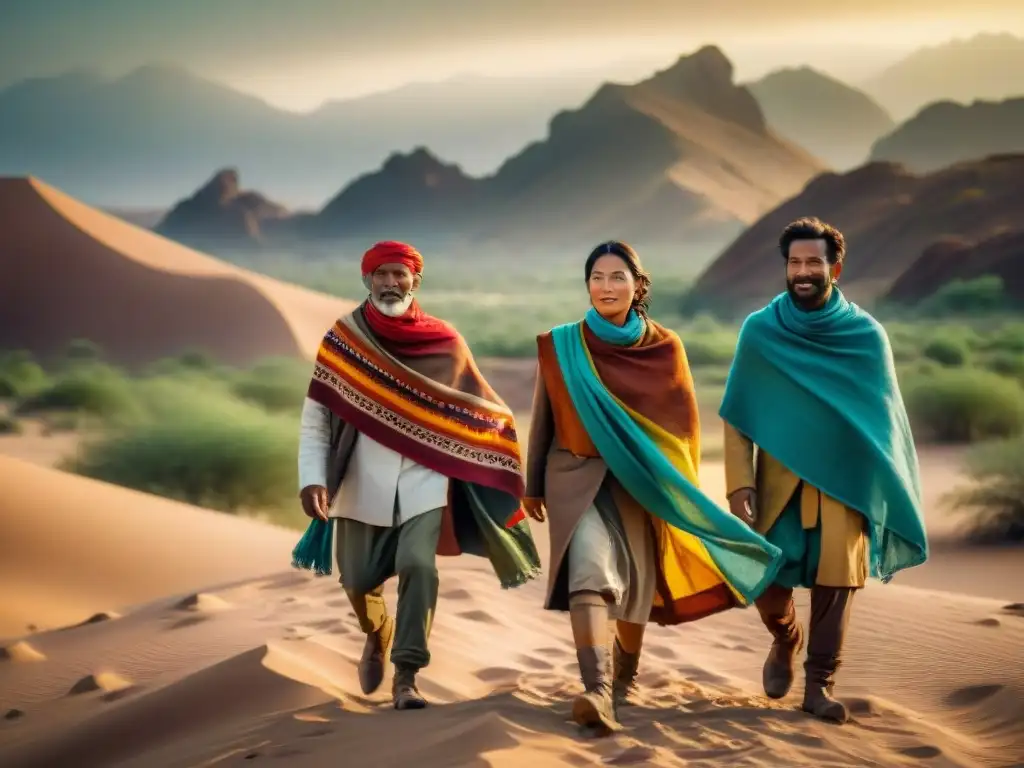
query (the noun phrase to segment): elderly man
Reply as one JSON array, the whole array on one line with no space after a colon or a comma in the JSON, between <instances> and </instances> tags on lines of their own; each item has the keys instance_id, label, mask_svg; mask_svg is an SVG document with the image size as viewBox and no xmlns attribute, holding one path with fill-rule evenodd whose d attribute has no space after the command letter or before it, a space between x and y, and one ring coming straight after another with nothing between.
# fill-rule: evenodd
<instances>
[{"instance_id":1,"label":"elderly man","mask_svg":"<svg viewBox=\"0 0 1024 768\"><path fill-rule=\"evenodd\" d=\"M452 326L423 312L414 296L422 281L423 258L410 244L384 241L371 248L362 259L362 278L370 293L368 299L329 330L322 342L302 413L299 467L302 508L313 521L295 552L295 565L329 573L331 528L335 527L334 551L342 583L367 640L357 671L364 694L376 691L382 682L387 651L395 668L392 696L395 709L421 709L427 704L416 688L416 673L429 663L428 639L437 599L439 578L434 555L475 554L489 559L503 587L518 587L539 573L539 558L520 504L524 486L519 443L512 414L482 377L464 340ZM388 615L382 584L393 575L399 576L396 618Z\"/></svg>"},{"instance_id":2,"label":"elderly man","mask_svg":"<svg viewBox=\"0 0 1024 768\"><path fill-rule=\"evenodd\" d=\"M843 296L837 285L845 260L845 239L837 229L816 219L801 219L784 228L779 245L785 264L787 290L746 319L741 329L720 412L725 424L726 482L732 511L783 551L784 564L774 584L755 602L761 618L774 640L763 669L763 688L770 698L783 698L793 684L795 659L805 640L793 606L793 588L806 587L811 593L803 710L824 719L845 723L848 709L833 697L834 678L838 669L853 596L871 574L886 583L899 570L924 563L928 552L922 515L917 455L897 382L888 337L879 322Z\"/></svg>"}]
</instances>

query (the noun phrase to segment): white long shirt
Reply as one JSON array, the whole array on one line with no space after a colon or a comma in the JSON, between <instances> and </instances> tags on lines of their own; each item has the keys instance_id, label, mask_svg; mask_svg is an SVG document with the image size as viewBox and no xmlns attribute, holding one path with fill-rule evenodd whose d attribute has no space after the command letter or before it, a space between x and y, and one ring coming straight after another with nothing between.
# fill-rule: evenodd
<instances>
[{"instance_id":1,"label":"white long shirt","mask_svg":"<svg viewBox=\"0 0 1024 768\"><path fill-rule=\"evenodd\" d=\"M356 520L373 526L388 527L403 523L421 514L446 505L448 497L448 478L413 461L371 439L363 433L358 433L340 490L331 502L329 516ZM298 458L300 489L310 485L327 486L327 465L330 448L330 411L307 396L302 409Z\"/></svg>"}]
</instances>

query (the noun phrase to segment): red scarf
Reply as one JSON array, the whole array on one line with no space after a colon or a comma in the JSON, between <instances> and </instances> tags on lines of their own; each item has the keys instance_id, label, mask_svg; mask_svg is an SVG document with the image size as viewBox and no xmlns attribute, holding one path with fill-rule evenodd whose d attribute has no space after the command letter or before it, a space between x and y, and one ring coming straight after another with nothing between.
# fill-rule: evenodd
<instances>
[{"instance_id":1,"label":"red scarf","mask_svg":"<svg viewBox=\"0 0 1024 768\"><path fill-rule=\"evenodd\" d=\"M453 342L459 338L458 332L448 323L425 313L415 299L403 315L396 317L389 316L379 311L371 300L367 299L362 306L363 315L372 332L385 342L390 351L400 356L408 356L412 357L448 353Z\"/></svg>"}]
</instances>

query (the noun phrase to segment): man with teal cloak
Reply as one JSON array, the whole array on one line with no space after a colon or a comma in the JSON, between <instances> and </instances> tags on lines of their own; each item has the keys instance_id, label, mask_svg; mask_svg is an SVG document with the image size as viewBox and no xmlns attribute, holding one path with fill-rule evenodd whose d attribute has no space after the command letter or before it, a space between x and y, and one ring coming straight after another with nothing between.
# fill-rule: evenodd
<instances>
[{"instance_id":1,"label":"man with teal cloak","mask_svg":"<svg viewBox=\"0 0 1024 768\"><path fill-rule=\"evenodd\" d=\"M832 695L854 596L870 575L888 583L897 571L925 563L929 552L923 520L917 454L896 377L890 344L885 330L871 315L845 298L837 285L845 259L845 242L840 230L815 218L804 218L787 225L778 243L786 268L787 290L746 318L741 329L720 412L725 426L725 472L731 510L784 552L784 564L773 584L754 603L774 640L762 672L765 693L772 698L784 698L793 684L795 658L805 643L805 633L797 618L793 600L794 588L809 588L811 595L803 710L823 719L845 723L849 711Z\"/></svg>"}]
</instances>

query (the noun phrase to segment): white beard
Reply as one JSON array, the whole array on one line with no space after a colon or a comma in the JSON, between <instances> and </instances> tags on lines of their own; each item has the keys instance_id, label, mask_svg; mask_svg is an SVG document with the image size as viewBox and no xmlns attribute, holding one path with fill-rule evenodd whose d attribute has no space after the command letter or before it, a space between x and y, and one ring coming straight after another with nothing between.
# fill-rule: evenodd
<instances>
[{"instance_id":1,"label":"white beard","mask_svg":"<svg viewBox=\"0 0 1024 768\"><path fill-rule=\"evenodd\" d=\"M388 302L380 301L371 295L371 301L378 311L387 316L392 317L399 317L405 314L411 305L414 297L411 291L398 302Z\"/></svg>"}]
</instances>

